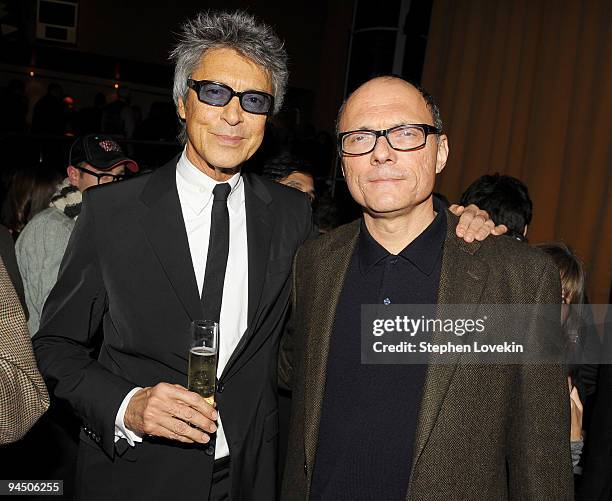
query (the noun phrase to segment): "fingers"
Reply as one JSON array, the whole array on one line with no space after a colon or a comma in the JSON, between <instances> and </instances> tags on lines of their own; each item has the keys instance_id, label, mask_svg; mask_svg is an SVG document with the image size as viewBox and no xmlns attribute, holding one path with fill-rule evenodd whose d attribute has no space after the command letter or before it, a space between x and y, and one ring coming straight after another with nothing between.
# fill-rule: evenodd
<instances>
[{"instance_id":1,"label":"fingers","mask_svg":"<svg viewBox=\"0 0 612 501\"><path fill-rule=\"evenodd\" d=\"M173 385L175 391L174 398L198 411L202 415L212 421L216 421L218 417L217 412L214 407L207 402L201 396L194 392L192 392L179 385Z\"/></svg>"},{"instance_id":2,"label":"fingers","mask_svg":"<svg viewBox=\"0 0 612 501\"><path fill-rule=\"evenodd\" d=\"M162 437L187 443L207 443L210 439L207 433L214 433L217 429L215 422L218 417L217 411L198 394L190 391L179 385L160 383L152 387L138 393L129 401L128 408L130 415L130 422L138 424L137 428L129 428L139 433Z\"/></svg>"},{"instance_id":3,"label":"fingers","mask_svg":"<svg viewBox=\"0 0 612 501\"><path fill-rule=\"evenodd\" d=\"M177 440L186 443L193 443L195 442L203 444L208 443L210 439L209 435L201 430L193 427L184 421L181 420L174 417L167 416L159 419L152 434L173 440Z\"/></svg>"},{"instance_id":4,"label":"fingers","mask_svg":"<svg viewBox=\"0 0 612 501\"><path fill-rule=\"evenodd\" d=\"M508 232L508 229L506 225L501 224L496 226L495 226L492 232L492 234L497 236L502 235Z\"/></svg>"},{"instance_id":5,"label":"fingers","mask_svg":"<svg viewBox=\"0 0 612 501\"><path fill-rule=\"evenodd\" d=\"M582 416L583 408L583 404L582 404L576 387L574 387L570 393L570 397L572 404L576 406L576 407Z\"/></svg>"},{"instance_id":6,"label":"fingers","mask_svg":"<svg viewBox=\"0 0 612 501\"><path fill-rule=\"evenodd\" d=\"M459 216L464 212L465 208L466 207L457 204L453 204L448 208L454 215Z\"/></svg>"},{"instance_id":7,"label":"fingers","mask_svg":"<svg viewBox=\"0 0 612 501\"><path fill-rule=\"evenodd\" d=\"M482 241L490 235L494 231L495 226L492 220L488 219L484 223L479 229L475 230L475 240Z\"/></svg>"},{"instance_id":8,"label":"fingers","mask_svg":"<svg viewBox=\"0 0 612 501\"><path fill-rule=\"evenodd\" d=\"M178 402L167 411L169 415L182 421L195 426L206 432L212 433L216 432L217 428L215 422L207 417L204 416L192 407Z\"/></svg>"},{"instance_id":9,"label":"fingers","mask_svg":"<svg viewBox=\"0 0 612 501\"><path fill-rule=\"evenodd\" d=\"M457 237L463 238L467 242L471 242L476 239L480 241L488 237L496 225L491 221L487 212L479 209L474 205L472 204L466 207L461 215L456 230Z\"/></svg>"}]
</instances>

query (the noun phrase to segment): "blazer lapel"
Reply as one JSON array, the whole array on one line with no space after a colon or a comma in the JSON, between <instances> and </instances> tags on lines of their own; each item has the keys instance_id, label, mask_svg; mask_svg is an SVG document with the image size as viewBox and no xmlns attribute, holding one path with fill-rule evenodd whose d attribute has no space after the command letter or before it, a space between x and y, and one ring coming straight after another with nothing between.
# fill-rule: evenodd
<instances>
[{"instance_id":1,"label":"blazer lapel","mask_svg":"<svg viewBox=\"0 0 612 501\"><path fill-rule=\"evenodd\" d=\"M311 316L307 321L306 371L305 402L306 410L304 420L305 450L308 472L312 472L315 458L326 376L329 345L337 307L348 269L358 239L360 219L345 227L345 231L339 235L331 249L326 248L320 249L320 255L314 257L311 262L316 264L310 277L296 277L300 280L306 280L314 285L309 288L313 293Z\"/></svg>"},{"instance_id":2,"label":"blazer lapel","mask_svg":"<svg viewBox=\"0 0 612 501\"><path fill-rule=\"evenodd\" d=\"M227 363L221 378L227 378L230 370L246 347L256 329L258 308L262 293L267 270L270 245L274 226L272 213L269 206L272 200L265 186L255 177L244 173L243 177L245 185L245 204L247 228L248 278L248 314L247 329Z\"/></svg>"},{"instance_id":3,"label":"blazer lapel","mask_svg":"<svg viewBox=\"0 0 612 501\"><path fill-rule=\"evenodd\" d=\"M188 315L192 320L202 318L202 308L191 258L188 240L176 185L176 164L178 159L176 158L152 174L141 195L141 201L150 208L141 220L146 236L154 251L166 276Z\"/></svg>"},{"instance_id":4,"label":"blazer lapel","mask_svg":"<svg viewBox=\"0 0 612 501\"><path fill-rule=\"evenodd\" d=\"M469 244L457 238L455 232L458 219L447 212L447 234L445 240L438 297L438 304L469 304L474 305L474 312L477 307L488 275L488 265L477 258L473 255L480 246L480 242L475 241ZM429 437L433 429L457 365L460 354L433 354L428 365L418 422L415 437L415 448L407 499L410 493L414 471ZM436 343L446 342L447 333L438 333L432 340Z\"/></svg>"}]
</instances>

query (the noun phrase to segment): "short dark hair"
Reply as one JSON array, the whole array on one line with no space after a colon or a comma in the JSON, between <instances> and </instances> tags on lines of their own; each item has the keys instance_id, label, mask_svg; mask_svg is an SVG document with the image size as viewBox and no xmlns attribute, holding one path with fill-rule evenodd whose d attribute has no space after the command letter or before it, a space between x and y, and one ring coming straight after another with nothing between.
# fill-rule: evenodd
<instances>
[{"instance_id":1,"label":"short dark hair","mask_svg":"<svg viewBox=\"0 0 612 501\"><path fill-rule=\"evenodd\" d=\"M285 178L294 172L303 172L312 175L309 167L304 160L285 151L267 159L264 163L261 171L261 175L271 180L277 181Z\"/></svg>"},{"instance_id":2,"label":"short dark hair","mask_svg":"<svg viewBox=\"0 0 612 501\"><path fill-rule=\"evenodd\" d=\"M477 179L465 190L460 199L460 204L466 206L470 204L475 204L481 209L486 210L496 224L505 224L508 228L507 235L520 240L525 240L523 233L525 226L531 224L533 205L529 195L527 186L518 179L513 177L496 173L492 175L484 175Z\"/></svg>"}]
</instances>

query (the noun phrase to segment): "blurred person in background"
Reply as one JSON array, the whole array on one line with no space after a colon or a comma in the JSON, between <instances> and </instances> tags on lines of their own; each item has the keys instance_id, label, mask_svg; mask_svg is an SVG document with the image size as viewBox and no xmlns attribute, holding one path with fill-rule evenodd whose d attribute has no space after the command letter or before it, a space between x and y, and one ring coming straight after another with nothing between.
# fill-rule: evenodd
<instances>
[{"instance_id":1,"label":"blurred person in background","mask_svg":"<svg viewBox=\"0 0 612 501\"><path fill-rule=\"evenodd\" d=\"M491 218L498 224L506 225L508 229L507 235L521 241L526 241L527 230L532 218L533 204L529 196L528 187L515 177L497 174L483 175L472 183L461 196L459 204L465 206L473 204L488 212Z\"/></svg>"},{"instance_id":2,"label":"blurred person in background","mask_svg":"<svg viewBox=\"0 0 612 501\"><path fill-rule=\"evenodd\" d=\"M32 336L36 333L45 300L57 280L58 270L76 220L81 210L82 192L91 187L119 180L125 175L126 170L138 172L138 164L126 156L117 142L109 136L93 134L77 138L71 148L66 178L54 187L43 211L38 214L26 225L16 244L17 260L24 285L26 302L29 314L28 325Z\"/></svg>"},{"instance_id":3,"label":"blurred person in background","mask_svg":"<svg viewBox=\"0 0 612 501\"><path fill-rule=\"evenodd\" d=\"M132 138L137 124L135 114L131 104L131 94L128 88L120 87L117 91L116 98L104 106L102 113L102 131L103 133L126 138Z\"/></svg>"},{"instance_id":4,"label":"blurred person in background","mask_svg":"<svg viewBox=\"0 0 612 501\"><path fill-rule=\"evenodd\" d=\"M0 115L0 135L11 134L19 135L25 134L27 127L26 118L28 110L28 100L25 94L25 85L23 80L16 79L12 79L5 88L0 89L0 108L2 112Z\"/></svg>"},{"instance_id":5,"label":"blurred person in background","mask_svg":"<svg viewBox=\"0 0 612 501\"><path fill-rule=\"evenodd\" d=\"M49 407L49 398L45 384L37 368L26 324L25 317L16 293L1 257L0 258L0 445L9 444L20 439Z\"/></svg>"},{"instance_id":6,"label":"blurred person in background","mask_svg":"<svg viewBox=\"0 0 612 501\"><path fill-rule=\"evenodd\" d=\"M103 109L106 104L106 96L101 92L97 92L94 98L93 106L83 108L79 111L77 123L78 123L78 131L79 135L84 135L92 133L100 133L102 125L102 117Z\"/></svg>"},{"instance_id":7,"label":"blurred person in background","mask_svg":"<svg viewBox=\"0 0 612 501\"><path fill-rule=\"evenodd\" d=\"M93 134L77 138L71 146L66 178L57 184L47 208L39 213L25 226L16 243L17 261L24 284L26 303L30 313L28 324L31 337L38 330L42 309L47 297L57 280L58 271L75 222L81 211L82 192L90 188L122 179L126 170L138 171L137 163L126 157L118 142L107 136ZM0 463L5 458L11 458L9 478L15 478L26 473L32 478L64 480L64 496L71 498L76 466L78 436L80 423L65 403L52 397L50 410L22 441L14 445L0 456ZM53 451L52 455L45 451Z\"/></svg>"},{"instance_id":8,"label":"blurred person in background","mask_svg":"<svg viewBox=\"0 0 612 501\"><path fill-rule=\"evenodd\" d=\"M586 332L583 326L583 310L581 306L584 302L585 273L581 262L563 242L551 242L535 245L551 257L559 269L561 280L561 326L565 335L568 385L570 394L571 422L571 429L570 436L572 452L572 462L575 474L581 470L576 470L584 446L582 424L584 411L583 404L586 398L586 391L580 377L581 360L584 341L581 337Z\"/></svg>"},{"instance_id":9,"label":"blurred person in background","mask_svg":"<svg viewBox=\"0 0 612 501\"><path fill-rule=\"evenodd\" d=\"M47 88L47 93L37 101L33 108L32 125L31 130L33 134L42 135L63 135L65 130L65 105L63 101L64 94L61 86L56 83L50 83Z\"/></svg>"},{"instance_id":10,"label":"blurred person in background","mask_svg":"<svg viewBox=\"0 0 612 501\"><path fill-rule=\"evenodd\" d=\"M9 230L15 241L24 227L33 217L47 207L60 176L51 166L44 164L38 164L16 170L11 177L7 193L3 204L1 221Z\"/></svg>"},{"instance_id":11,"label":"blurred person in background","mask_svg":"<svg viewBox=\"0 0 612 501\"><path fill-rule=\"evenodd\" d=\"M261 174L267 178L298 190L306 194L311 203L316 199L314 178L304 161L292 155L286 151L266 161L263 166Z\"/></svg>"}]
</instances>

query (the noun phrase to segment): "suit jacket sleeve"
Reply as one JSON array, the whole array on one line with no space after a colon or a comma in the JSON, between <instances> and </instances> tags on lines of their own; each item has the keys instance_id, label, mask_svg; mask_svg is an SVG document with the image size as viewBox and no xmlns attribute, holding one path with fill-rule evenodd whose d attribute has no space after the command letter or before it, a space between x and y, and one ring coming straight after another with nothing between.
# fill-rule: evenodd
<instances>
[{"instance_id":1,"label":"suit jacket sleeve","mask_svg":"<svg viewBox=\"0 0 612 501\"><path fill-rule=\"evenodd\" d=\"M0 444L7 444L20 439L47 409L49 405L49 399L45 385L36 365L24 314L3 262L0 257Z\"/></svg>"},{"instance_id":2,"label":"suit jacket sleeve","mask_svg":"<svg viewBox=\"0 0 612 501\"><path fill-rule=\"evenodd\" d=\"M565 370L561 364L543 364L529 363L518 367L515 384L519 387L515 393L515 401L510 404L512 410L507 441L509 450L508 459L508 478L510 500L573 500L573 483L570 444L569 396ZM559 270L548 260L538 282L539 286L535 298L536 304L558 304L561 296ZM539 323L545 320L539 320L532 333L537 334L551 331Z\"/></svg>"},{"instance_id":3,"label":"suit jacket sleeve","mask_svg":"<svg viewBox=\"0 0 612 501\"><path fill-rule=\"evenodd\" d=\"M298 263L301 246L296 253L293 260L292 276L291 309L289 319L284 329L279 349L278 368L278 385L282 388L291 391L295 363L299 357L297 340L295 336L296 326L298 319L296 314L297 310L296 303L297 299L298 267ZM310 211L310 203L305 211L308 215L306 228L302 238L302 242L314 239L319 235L312 223L312 219Z\"/></svg>"},{"instance_id":4,"label":"suit jacket sleeve","mask_svg":"<svg viewBox=\"0 0 612 501\"><path fill-rule=\"evenodd\" d=\"M294 370L294 365L296 357L295 348L295 324L297 320L295 314L296 310L296 265L298 252L293 260L292 279L291 306L291 311L289 319L285 327L281 340L279 352L278 371L278 383L281 388L291 391L292 387L292 382Z\"/></svg>"},{"instance_id":5,"label":"suit jacket sleeve","mask_svg":"<svg viewBox=\"0 0 612 501\"><path fill-rule=\"evenodd\" d=\"M117 411L124 397L135 385L110 371L91 356L96 334L107 307L107 295L101 272L97 246L102 244L97 238L95 216L95 197L86 192L83 198L82 210L70 239L60 269L57 283L51 292L43 310L40 329L33 340L35 352L41 371L55 397L68 401L75 413L82 421L93 440L99 443L107 454L112 457L114 452L114 423Z\"/></svg>"}]
</instances>

